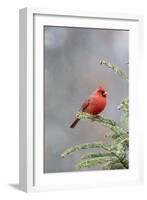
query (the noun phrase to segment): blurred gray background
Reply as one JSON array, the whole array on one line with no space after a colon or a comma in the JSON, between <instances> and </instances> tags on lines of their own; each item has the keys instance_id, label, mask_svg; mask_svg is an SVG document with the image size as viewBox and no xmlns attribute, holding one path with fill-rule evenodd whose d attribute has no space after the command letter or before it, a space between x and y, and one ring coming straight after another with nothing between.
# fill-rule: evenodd
<instances>
[{"instance_id":1,"label":"blurred gray background","mask_svg":"<svg viewBox=\"0 0 147 200\"><path fill-rule=\"evenodd\" d=\"M120 118L120 111L117 110L117 106L124 97L128 96L128 83L119 77L112 71L100 65L99 62L102 58L118 65L128 74L128 65L129 57L128 53L129 43L129 32L120 30L111 30L80 28L58 27L51 27L45 26L44 29L44 79L44 93L45 97L44 108L44 173L55 172L60 172L75 171L74 166L79 160L81 153L86 152L76 153L61 159L61 153L67 148L73 145L82 143L91 142L98 140L105 142L109 142L105 136L109 131L108 129L95 122L85 121L81 121L74 129L70 129L69 127L73 120L75 115L82 103L100 84L104 85L108 93L107 102L108 100L107 106L102 114L111 118L119 122ZM101 168L97 166L92 170L100 170ZM95 150L88 151L92 152Z\"/></svg>"}]
</instances>

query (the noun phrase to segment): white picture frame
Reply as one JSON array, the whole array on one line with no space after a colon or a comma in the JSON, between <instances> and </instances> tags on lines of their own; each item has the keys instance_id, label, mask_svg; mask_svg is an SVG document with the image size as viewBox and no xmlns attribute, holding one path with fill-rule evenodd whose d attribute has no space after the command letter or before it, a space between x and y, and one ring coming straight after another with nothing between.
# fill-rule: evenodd
<instances>
[{"instance_id":1,"label":"white picture frame","mask_svg":"<svg viewBox=\"0 0 147 200\"><path fill-rule=\"evenodd\" d=\"M140 100L135 97L135 90L140 92L139 88L142 82L136 78L142 73L138 66L143 67L142 62L143 38L143 16L138 15L103 13L95 13L76 11L55 11L44 9L25 8L20 10L20 151L19 149L20 155L20 189L27 192L40 191L44 191L60 189L67 189L86 188L102 186L122 185L139 184L143 182L143 129L141 125L140 113L144 109L140 109ZM129 84L130 96L130 147L129 158L130 168L126 170L101 171L83 172L54 173L44 174L43 171L43 117L42 113L43 101L43 47L42 43L43 31L42 26L47 25L61 26L106 28L117 29L130 29L130 48L129 52L130 56L129 67L130 80ZM135 85L137 80L138 84Z\"/></svg>"}]
</instances>

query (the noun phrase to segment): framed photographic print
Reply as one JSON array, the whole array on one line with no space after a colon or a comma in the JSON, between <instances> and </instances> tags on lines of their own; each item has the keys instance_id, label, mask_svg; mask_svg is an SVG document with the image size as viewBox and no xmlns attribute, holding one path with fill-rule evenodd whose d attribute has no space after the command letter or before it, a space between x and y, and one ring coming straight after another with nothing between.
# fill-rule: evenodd
<instances>
[{"instance_id":1,"label":"framed photographic print","mask_svg":"<svg viewBox=\"0 0 147 200\"><path fill-rule=\"evenodd\" d=\"M142 182L143 178L143 129L141 125L140 113L141 113L139 97L141 82L138 78L141 74L142 60L142 32L143 24L142 16L102 13L84 13L77 11L49 11L45 9L39 9L25 8L20 11L20 188L26 192L59 189L86 188L110 185L127 184L137 184Z\"/></svg>"}]
</instances>

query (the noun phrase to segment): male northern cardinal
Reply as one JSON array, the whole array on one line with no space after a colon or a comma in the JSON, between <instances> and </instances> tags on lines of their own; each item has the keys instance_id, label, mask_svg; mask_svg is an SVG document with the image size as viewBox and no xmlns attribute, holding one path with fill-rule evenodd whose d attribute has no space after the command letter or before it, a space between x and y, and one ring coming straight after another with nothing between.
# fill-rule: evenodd
<instances>
[{"instance_id":1,"label":"male northern cardinal","mask_svg":"<svg viewBox=\"0 0 147 200\"><path fill-rule=\"evenodd\" d=\"M102 112L104 109L106 105L106 101L107 93L105 90L105 88L101 85L100 85L97 90L93 92L87 100L85 100L80 109L81 112L85 112L93 115L96 115ZM76 118L74 122L70 125L70 128L74 128L79 121L81 119Z\"/></svg>"}]
</instances>

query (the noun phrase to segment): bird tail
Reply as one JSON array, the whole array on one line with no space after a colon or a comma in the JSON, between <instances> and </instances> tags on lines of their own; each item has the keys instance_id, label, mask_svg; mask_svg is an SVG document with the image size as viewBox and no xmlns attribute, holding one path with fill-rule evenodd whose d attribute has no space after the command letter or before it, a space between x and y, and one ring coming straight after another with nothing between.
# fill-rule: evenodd
<instances>
[{"instance_id":1,"label":"bird tail","mask_svg":"<svg viewBox=\"0 0 147 200\"><path fill-rule=\"evenodd\" d=\"M80 119L76 118L74 122L70 125L70 128L74 128L76 126Z\"/></svg>"}]
</instances>

